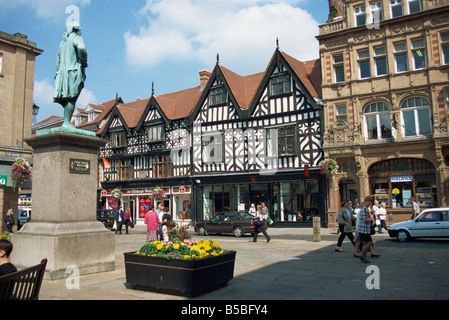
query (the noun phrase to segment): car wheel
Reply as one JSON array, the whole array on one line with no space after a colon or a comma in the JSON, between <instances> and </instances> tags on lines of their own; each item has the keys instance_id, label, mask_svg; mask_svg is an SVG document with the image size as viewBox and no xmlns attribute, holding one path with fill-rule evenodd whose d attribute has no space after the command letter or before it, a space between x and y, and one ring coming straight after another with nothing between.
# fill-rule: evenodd
<instances>
[{"instance_id":1,"label":"car wheel","mask_svg":"<svg viewBox=\"0 0 449 320\"><path fill-rule=\"evenodd\" d=\"M241 237L243 235L243 231L241 227L235 227L233 231L234 231L234 235L237 237Z\"/></svg>"},{"instance_id":2,"label":"car wheel","mask_svg":"<svg viewBox=\"0 0 449 320\"><path fill-rule=\"evenodd\" d=\"M201 235L207 235L207 232L205 227L204 226L200 226L199 228L198 226L198 234Z\"/></svg>"},{"instance_id":3,"label":"car wheel","mask_svg":"<svg viewBox=\"0 0 449 320\"><path fill-rule=\"evenodd\" d=\"M404 230L400 230L397 235L397 240L401 242L405 242L409 240L410 238L410 236L408 232Z\"/></svg>"}]
</instances>

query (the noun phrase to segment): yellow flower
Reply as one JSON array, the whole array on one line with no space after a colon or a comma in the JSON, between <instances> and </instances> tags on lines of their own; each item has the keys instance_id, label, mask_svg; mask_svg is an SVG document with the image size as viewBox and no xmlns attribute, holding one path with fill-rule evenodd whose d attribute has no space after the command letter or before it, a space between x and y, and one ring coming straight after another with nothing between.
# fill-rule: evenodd
<instances>
[{"instance_id":1,"label":"yellow flower","mask_svg":"<svg viewBox=\"0 0 449 320\"><path fill-rule=\"evenodd\" d=\"M212 243L212 245L213 247L218 248L219 246L219 242L215 241Z\"/></svg>"},{"instance_id":2,"label":"yellow flower","mask_svg":"<svg viewBox=\"0 0 449 320\"><path fill-rule=\"evenodd\" d=\"M205 239L203 243L204 245L205 246L210 246L210 241L206 239L206 241Z\"/></svg>"},{"instance_id":3,"label":"yellow flower","mask_svg":"<svg viewBox=\"0 0 449 320\"><path fill-rule=\"evenodd\" d=\"M205 247L204 245L204 250L206 251L210 251L211 250L211 246L210 245L206 245Z\"/></svg>"},{"instance_id":4,"label":"yellow flower","mask_svg":"<svg viewBox=\"0 0 449 320\"><path fill-rule=\"evenodd\" d=\"M177 243L176 242L173 246L174 249L177 250L179 249L180 245Z\"/></svg>"},{"instance_id":5,"label":"yellow flower","mask_svg":"<svg viewBox=\"0 0 449 320\"><path fill-rule=\"evenodd\" d=\"M156 248L158 249L156 250L161 250L164 246L162 243L158 243L160 244L157 244Z\"/></svg>"}]
</instances>

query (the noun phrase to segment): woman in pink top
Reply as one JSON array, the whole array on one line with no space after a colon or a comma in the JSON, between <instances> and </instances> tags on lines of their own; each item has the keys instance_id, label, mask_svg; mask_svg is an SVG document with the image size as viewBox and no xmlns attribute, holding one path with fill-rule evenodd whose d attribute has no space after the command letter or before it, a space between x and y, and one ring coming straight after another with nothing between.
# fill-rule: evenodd
<instances>
[{"instance_id":1,"label":"woman in pink top","mask_svg":"<svg viewBox=\"0 0 449 320\"><path fill-rule=\"evenodd\" d=\"M157 230L159 227L159 219L157 213L153 212L154 207L153 205L149 205L149 212L145 214L145 219L144 221L147 226L147 233L146 242L152 241L156 241L157 239Z\"/></svg>"}]
</instances>

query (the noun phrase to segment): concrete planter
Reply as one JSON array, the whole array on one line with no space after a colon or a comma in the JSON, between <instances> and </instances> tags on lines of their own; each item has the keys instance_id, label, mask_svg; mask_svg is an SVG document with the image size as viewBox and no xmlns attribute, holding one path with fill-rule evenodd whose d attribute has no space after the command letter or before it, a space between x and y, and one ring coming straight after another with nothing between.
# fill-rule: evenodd
<instances>
[{"instance_id":1,"label":"concrete planter","mask_svg":"<svg viewBox=\"0 0 449 320\"><path fill-rule=\"evenodd\" d=\"M230 251L222 255L206 257L198 260L179 260L135 255L134 252L124 253L126 277L126 281L125 285L127 288L178 295L190 297L198 296L207 292L226 286L229 280L233 278L236 251Z\"/></svg>"}]
</instances>

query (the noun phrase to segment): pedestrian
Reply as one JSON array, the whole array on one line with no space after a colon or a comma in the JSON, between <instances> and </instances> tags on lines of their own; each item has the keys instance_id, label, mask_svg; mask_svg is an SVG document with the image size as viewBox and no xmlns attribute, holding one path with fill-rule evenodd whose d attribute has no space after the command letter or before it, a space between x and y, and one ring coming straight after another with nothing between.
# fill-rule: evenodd
<instances>
[{"instance_id":1,"label":"pedestrian","mask_svg":"<svg viewBox=\"0 0 449 320\"><path fill-rule=\"evenodd\" d=\"M145 217L144 222L147 226L147 231L146 242L152 241L156 241L157 239L157 230L159 227L159 218L156 212L153 211L154 207L153 205L149 205L149 210L146 214Z\"/></svg>"},{"instance_id":2,"label":"pedestrian","mask_svg":"<svg viewBox=\"0 0 449 320\"><path fill-rule=\"evenodd\" d=\"M251 203L250 209L249 209L248 213L253 216L255 217L256 215L256 208L254 203Z\"/></svg>"},{"instance_id":3,"label":"pedestrian","mask_svg":"<svg viewBox=\"0 0 449 320\"><path fill-rule=\"evenodd\" d=\"M378 227L380 225L379 214L379 208L380 210L379 202L378 200L374 200L372 209L371 214L373 214L374 212L375 223Z\"/></svg>"},{"instance_id":4,"label":"pedestrian","mask_svg":"<svg viewBox=\"0 0 449 320\"><path fill-rule=\"evenodd\" d=\"M8 240L6 240L2 239L1 241L0 239L0 276L1 276L12 273L17 271L16 267L9 261L9 256L11 253L13 249L13 244Z\"/></svg>"},{"instance_id":5,"label":"pedestrian","mask_svg":"<svg viewBox=\"0 0 449 320\"><path fill-rule=\"evenodd\" d=\"M9 233L13 233L13 228L15 221L14 223L14 218L12 209L8 209L8 210L5 217L5 222L7 229L7 230Z\"/></svg>"},{"instance_id":6,"label":"pedestrian","mask_svg":"<svg viewBox=\"0 0 449 320\"><path fill-rule=\"evenodd\" d=\"M418 203L416 202L414 197L411 197L409 200L409 201L412 205L412 214L411 219L413 219L417 217L420 213L420 207Z\"/></svg>"},{"instance_id":7,"label":"pedestrian","mask_svg":"<svg viewBox=\"0 0 449 320\"><path fill-rule=\"evenodd\" d=\"M115 217L116 223L116 230L115 234L120 233L118 234L122 234L122 226L124 219L124 214L122 208L122 206L119 206L118 210L116 212L116 219Z\"/></svg>"},{"instance_id":8,"label":"pedestrian","mask_svg":"<svg viewBox=\"0 0 449 320\"><path fill-rule=\"evenodd\" d=\"M362 252L359 257L363 263L367 263L371 262L366 259L366 255L373 243L371 235L371 226L374 222L374 218L372 214L373 197L367 196L365 199L365 203L358 215L359 215L359 219L357 225L357 230L360 237L360 241L364 243L362 248ZM372 257L374 255L371 253Z\"/></svg>"},{"instance_id":9,"label":"pedestrian","mask_svg":"<svg viewBox=\"0 0 449 320\"><path fill-rule=\"evenodd\" d=\"M379 207L378 215L380 222L380 223L378 226L378 233L383 233L382 231L382 227L383 228L388 231L388 229L386 223L387 211L386 207L386 203L382 203L380 209Z\"/></svg>"},{"instance_id":10,"label":"pedestrian","mask_svg":"<svg viewBox=\"0 0 449 320\"><path fill-rule=\"evenodd\" d=\"M335 250L337 252L341 252L345 251L340 248L346 235L354 246L355 245L354 241L354 237L352 231L352 222L354 219L352 215L352 211L350 206L351 202L345 199L342 203L342 207L339 211L337 217L337 222L339 223L341 232L337 242L337 246Z\"/></svg>"},{"instance_id":11,"label":"pedestrian","mask_svg":"<svg viewBox=\"0 0 449 320\"><path fill-rule=\"evenodd\" d=\"M126 230L126 234L129 234L128 229L129 226L131 225L133 227L132 225L133 221L132 223L131 213L129 209L127 209L124 214L124 222Z\"/></svg>"},{"instance_id":12,"label":"pedestrian","mask_svg":"<svg viewBox=\"0 0 449 320\"><path fill-rule=\"evenodd\" d=\"M163 214L161 222L162 228L162 233L164 243L169 241L168 231L168 227L169 223L171 220L171 216L169 213L169 209L168 207L164 207L163 210Z\"/></svg>"},{"instance_id":13,"label":"pedestrian","mask_svg":"<svg viewBox=\"0 0 449 320\"><path fill-rule=\"evenodd\" d=\"M158 216L160 222L162 221L162 217L163 217L164 213L163 211L164 207L161 201L157 205L157 209L156 207L155 211ZM162 225L163 224L159 223L158 233L158 237L160 241L163 241L163 238Z\"/></svg>"},{"instance_id":14,"label":"pedestrian","mask_svg":"<svg viewBox=\"0 0 449 320\"><path fill-rule=\"evenodd\" d=\"M265 224L267 220L267 211L269 210L264 211L262 204L257 206L256 216L253 223L254 223L255 227L254 233L253 242L257 242L257 239L259 230L263 233L266 239L267 243L271 240L265 229Z\"/></svg>"}]
</instances>

